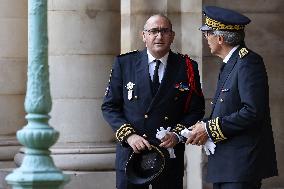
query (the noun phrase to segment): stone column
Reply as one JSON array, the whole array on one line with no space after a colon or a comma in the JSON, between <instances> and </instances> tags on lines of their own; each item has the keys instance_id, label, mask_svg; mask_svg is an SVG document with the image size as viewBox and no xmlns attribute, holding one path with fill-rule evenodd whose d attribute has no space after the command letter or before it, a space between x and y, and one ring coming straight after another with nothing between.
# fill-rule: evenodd
<instances>
[{"instance_id":1,"label":"stone column","mask_svg":"<svg viewBox=\"0 0 284 189\"><path fill-rule=\"evenodd\" d=\"M114 133L103 119L100 108L115 55L120 54L120 1L116 0L53 0L49 2L49 35L50 43L49 56L51 83L51 90L53 101L52 117L51 122L54 126L61 134L58 143L52 150L56 165L72 174L71 181L66 187L69 188L82 188L86 189L103 188L115 188L115 177L114 170L115 154Z\"/></svg>"},{"instance_id":2,"label":"stone column","mask_svg":"<svg viewBox=\"0 0 284 189\"><path fill-rule=\"evenodd\" d=\"M26 82L27 52L27 20L28 4L27 0L2 0L0 4L0 23L1 27L0 34L0 98L0 188L5 188L6 186L4 179L10 169L6 168L15 168L14 157L20 147L20 145L16 138L15 134L25 123L24 99Z\"/></svg>"},{"instance_id":3,"label":"stone column","mask_svg":"<svg viewBox=\"0 0 284 189\"><path fill-rule=\"evenodd\" d=\"M162 13L167 14L167 0L142 0L144 1L138 0L121 0L121 42L122 40L121 47L121 52L123 53L138 49L140 50L146 47L142 39L141 33L146 20L152 15L158 13Z\"/></svg>"},{"instance_id":4,"label":"stone column","mask_svg":"<svg viewBox=\"0 0 284 189\"><path fill-rule=\"evenodd\" d=\"M173 22L173 26L176 30L176 34L175 47L183 54L188 54L193 60L197 61L199 70L200 80L204 91L202 69L203 65L202 58L202 33L198 29L202 23L202 1L198 0L193 0L189 1L185 0L175 1L174 2L169 0L169 5L172 5L168 8L170 17ZM203 177L203 164L204 154L202 148L198 146L186 145L185 155L186 159L185 174L186 188L189 189L193 188L200 189L204 188L202 179Z\"/></svg>"},{"instance_id":5,"label":"stone column","mask_svg":"<svg viewBox=\"0 0 284 189\"><path fill-rule=\"evenodd\" d=\"M284 2L280 0L275 0L271 2L258 0L253 2L243 1L244 5L237 9L246 15L251 18L252 22L248 27L246 31L246 42L248 47L258 53L263 57L267 72L269 81L270 103L271 120L274 137L279 174L279 176L267 179L264 180L262 188L278 188L284 187L284 137L284 130L283 126L284 120L283 114L284 110L284 87L283 83L284 79L284 68L283 64L284 60L284 51L279 49L284 49L284 33L278 27L284 25L283 15L284 11ZM230 8L233 8L235 2L231 4Z\"/></svg>"}]
</instances>

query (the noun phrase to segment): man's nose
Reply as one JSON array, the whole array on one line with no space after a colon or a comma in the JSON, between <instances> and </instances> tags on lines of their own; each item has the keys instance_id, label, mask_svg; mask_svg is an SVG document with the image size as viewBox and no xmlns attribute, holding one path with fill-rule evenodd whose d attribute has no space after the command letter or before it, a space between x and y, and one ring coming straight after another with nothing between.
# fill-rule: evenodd
<instances>
[{"instance_id":1,"label":"man's nose","mask_svg":"<svg viewBox=\"0 0 284 189\"><path fill-rule=\"evenodd\" d=\"M163 35L161 31L160 30L157 34L156 38L161 38Z\"/></svg>"}]
</instances>

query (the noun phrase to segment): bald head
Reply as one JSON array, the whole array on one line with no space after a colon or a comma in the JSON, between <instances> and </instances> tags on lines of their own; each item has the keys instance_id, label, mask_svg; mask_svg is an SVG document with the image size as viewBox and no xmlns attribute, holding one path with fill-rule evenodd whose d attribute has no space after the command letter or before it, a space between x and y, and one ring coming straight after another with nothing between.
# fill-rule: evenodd
<instances>
[{"instance_id":1,"label":"bald head","mask_svg":"<svg viewBox=\"0 0 284 189\"><path fill-rule=\"evenodd\" d=\"M149 25L151 25L151 23L155 21L157 18L164 19L168 24L170 29L172 29L172 24L169 18L166 16L162 14L154 14L156 15L152 15L146 22L144 26L144 30L147 29L145 30L149 29Z\"/></svg>"},{"instance_id":2,"label":"bald head","mask_svg":"<svg viewBox=\"0 0 284 189\"><path fill-rule=\"evenodd\" d=\"M150 17L145 23L143 33L142 31L143 40L145 43L148 50L150 51L151 55L158 59L164 56L170 51L170 47L174 39L175 34L172 30L172 25L169 19L165 16L161 14L157 14Z\"/></svg>"}]
</instances>

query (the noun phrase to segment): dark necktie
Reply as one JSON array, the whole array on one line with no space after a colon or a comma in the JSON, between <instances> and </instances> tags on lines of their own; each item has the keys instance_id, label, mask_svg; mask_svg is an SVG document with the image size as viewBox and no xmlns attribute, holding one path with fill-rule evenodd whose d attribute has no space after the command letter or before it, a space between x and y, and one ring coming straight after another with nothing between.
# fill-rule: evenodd
<instances>
[{"instance_id":1,"label":"dark necktie","mask_svg":"<svg viewBox=\"0 0 284 189\"><path fill-rule=\"evenodd\" d=\"M221 75L223 71L226 64L227 63L221 63L221 65L219 75L219 80L221 77Z\"/></svg>"},{"instance_id":2,"label":"dark necktie","mask_svg":"<svg viewBox=\"0 0 284 189\"><path fill-rule=\"evenodd\" d=\"M161 63L161 61L159 60L154 60L156 63L154 72L152 84L153 94L155 95L157 92L160 84L159 79L159 75L158 73L159 67Z\"/></svg>"},{"instance_id":3,"label":"dark necktie","mask_svg":"<svg viewBox=\"0 0 284 189\"><path fill-rule=\"evenodd\" d=\"M226 64L227 63L221 63L220 72L222 72Z\"/></svg>"}]
</instances>

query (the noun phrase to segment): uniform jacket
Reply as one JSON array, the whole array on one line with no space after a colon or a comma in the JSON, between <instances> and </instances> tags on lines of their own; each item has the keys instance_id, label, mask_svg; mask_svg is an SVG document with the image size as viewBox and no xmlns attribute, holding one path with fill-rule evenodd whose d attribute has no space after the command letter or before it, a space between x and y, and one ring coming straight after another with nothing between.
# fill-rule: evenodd
<instances>
[{"instance_id":1,"label":"uniform jacket","mask_svg":"<svg viewBox=\"0 0 284 189\"><path fill-rule=\"evenodd\" d=\"M212 111L210 119L206 124L207 130L210 137L216 144L215 154L208 156L208 181L213 183L220 182L237 182L256 180L277 175L277 166L273 136L271 124L269 104L269 90L266 70L262 59L259 55L248 49L244 46L240 46L233 54L225 66L222 72L220 72L216 93L212 105Z\"/></svg>"},{"instance_id":2,"label":"uniform jacket","mask_svg":"<svg viewBox=\"0 0 284 189\"><path fill-rule=\"evenodd\" d=\"M187 66L184 56L174 53L170 51L165 72L158 91L154 97L151 88L151 81L148 69L148 60L147 49L142 50L129 53L116 57L109 83L102 106L103 115L105 119L113 129L119 142L117 146L116 167L123 170L131 150L130 146L126 144L126 139L129 134L135 133L141 136L146 135L149 141L154 140L157 130L161 127L165 128L170 127L175 131L179 132L182 126L191 126L203 117L204 113L204 98L201 91L200 81L197 63L191 60L195 81L194 85L196 92L193 92L189 103L187 103L188 95L193 86L189 86ZM176 147L176 155L183 158L184 145L179 143ZM129 84L132 84L131 90L128 88ZM131 97L129 100L129 92Z\"/></svg>"}]
</instances>

